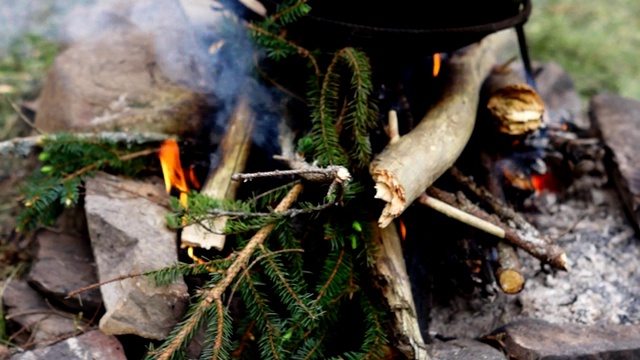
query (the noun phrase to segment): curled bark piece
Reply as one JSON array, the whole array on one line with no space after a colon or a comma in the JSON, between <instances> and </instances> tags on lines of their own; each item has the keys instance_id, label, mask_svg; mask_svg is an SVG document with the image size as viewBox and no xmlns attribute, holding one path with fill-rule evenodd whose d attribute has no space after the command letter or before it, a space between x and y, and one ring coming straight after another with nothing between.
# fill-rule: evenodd
<instances>
[{"instance_id":1,"label":"curled bark piece","mask_svg":"<svg viewBox=\"0 0 640 360\"><path fill-rule=\"evenodd\" d=\"M448 62L446 72L449 76L444 87L442 99L427 113L419 124L409 133L401 137L398 141L388 145L372 162L369 170L376 184L376 197L387 202L378 221L380 227L385 227L398 216L422 193L456 161L467 143L474 127L481 84L513 37L507 32L500 32L488 36L479 43L462 52L455 54Z\"/></svg>"}]
</instances>

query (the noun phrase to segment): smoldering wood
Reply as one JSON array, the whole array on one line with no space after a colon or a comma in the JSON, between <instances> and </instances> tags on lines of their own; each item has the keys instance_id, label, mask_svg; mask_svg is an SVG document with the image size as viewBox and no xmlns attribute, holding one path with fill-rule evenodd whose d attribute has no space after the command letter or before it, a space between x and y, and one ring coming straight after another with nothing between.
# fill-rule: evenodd
<instances>
[{"instance_id":1,"label":"smoldering wood","mask_svg":"<svg viewBox=\"0 0 640 360\"><path fill-rule=\"evenodd\" d=\"M234 112L228 124L227 129L218 150L220 157L220 165L209 174L205 183L201 190L202 194L218 199L235 198L236 193L239 183L232 180L232 175L244 170L249 155L255 121L255 114L251 108L248 97L243 96L238 99ZM182 246L193 246L208 249L215 248L222 251L227 237L223 234L227 221L229 217L221 216L214 219L212 228L206 230L201 224L194 224L184 228L181 235Z\"/></svg>"},{"instance_id":2,"label":"smoldering wood","mask_svg":"<svg viewBox=\"0 0 640 360\"><path fill-rule=\"evenodd\" d=\"M481 84L492 68L513 43L513 32L503 31L488 36L479 43L453 55L447 65L445 74L449 74L444 86L442 98L423 118L421 122L409 133L403 136L396 142L388 145L371 163L370 172L376 184L376 197L387 202L378 221L380 227L387 226L456 161L470 138L475 122Z\"/></svg>"},{"instance_id":3,"label":"smoldering wood","mask_svg":"<svg viewBox=\"0 0 640 360\"><path fill-rule=\"evenodd\" d=\"M411 284L407 272L400 237L393 221L386 228L373 230L379 234L373 235L379 238L380 243L378 255L376 259L376 269L382 280L382 291L393 314L394 322L394 330L399 343L397 347L408 359L430 360L422 337L417 317L417 313L411 289Z\"/></svg>"},{"instance_id":4,"label":"smoldering wood","mask_svg":"<svg viewBox=\"0 0 640 360\"><path fill-rule=\"evenodd\" d=\"M494 197L486 188L479 186L470 178L466 176L454 166L450 171L456 181L462 185L489 205L500 219L505 223L509 225L506 230L506 239L525 250L542 261L562 270L567 270L567 259L564 250L547 237L542 234L520 214L504 203L500 200Z\"/></svg>"},{"instance_id":5,"label":"smoldering wood","mask_svg":"<svg viewBox=\"0 0 640 360\"><path fill-rule=\"evenodd\" d=\"M486 107L500 132L509 135L523 135L540 128L545 109L543 100L533 88L527 84L525 79L510 67L502 66L494 68L484 83L481 92L481 100L486 102Z\"/></svg>"}]
</instances>

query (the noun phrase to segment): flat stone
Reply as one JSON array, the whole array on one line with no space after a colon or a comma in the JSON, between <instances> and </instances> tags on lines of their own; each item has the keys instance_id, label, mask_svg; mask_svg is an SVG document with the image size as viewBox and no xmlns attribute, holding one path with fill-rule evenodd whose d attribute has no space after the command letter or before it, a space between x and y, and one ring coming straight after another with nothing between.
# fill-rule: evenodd
<instances>
[{"instance_id":1,"label":"flat stone","mask_svg":"<svg viewBox=\"0 0 640 360\"><path fill-rule=\"evenodd\" d=\"M89 239L78 235L72 235L45 230L37 232L36 238L37 248L34 261L28 276L29 283L48 298L52 298L67 307L78 311L91 312L95 311L101 306L102 300L99 290L88 291L68 300L66 296L70 292L98 282L95 265L92 254Z\"/></svg>"},{"instance_id":2,"label":"flat stone","mask_svg":"<svg viewBox=\"0 0 640 360\"><path fill-rule=\"evenodd\" d=\"M176 233L166 227L165 216L168 212L168 198L161 179L155 178L147 182L121 179L108 175L99 175L86 181L85 207L91 241L100 282L131 274L155 270L174 264L178 261L177 256ZM167 286L157 287L150 281L142 276L102 285L101 290L106 310L106 314L100 319L100 329L107 334L113 335L132 334L151 339L164 339L183 316L188 302L187 287L182 278Z\"/></svg>"},{"instance_id":3,"label":"flat stone","mask_svg":"<svg viewBox=\"0 0 640 360\"><path fill-rule=\"evenodd\" d=\"M32 334L32 340L37 346L44 344L61 336L74 333L77 329L74 320L75 315L65 313L61 311L53 310L37 292L29 286L27 282L14 280L7 287L4 292L3 299L3 303L7 308L6 316L21 327L29 330Z\"/></svg>"},{"instance_id":4,"label":"flat stone","mask_svg":"<svg viewBox=\"0 0 640 360\"><path fill-rule=\"evenodd\" d=\"M431 360L507 360L506 356L500 351L484 343L471 339L457 339L452 341L442 342L436 342L429 345L429 353L431 357Z\"/></svg>"},{"instance_id":5,"label":"flat stone","mask_svg":"<svg viewBox=\"0 0 640 360\"><path fill-rule=\"evenodd\" d=\"M495 331L491 336L503 344L505 352L514 359L565 360L575 359L586 360L616 359L620 360L640 358L640 325L620 325L603 327L599 326L573 325L561 325L551 324L541 320L529 319L524 319L509 324Z\"/></svg>"},{"instance_id":6,"label":"flat stone","mask_svg":"<svg viewBox=\"0 0 640 360\"><path fill-rule=\"evenodd\" d=\"M100 330L93 330L76 337L73 337L48 347L26 352L13 355L10 359L15 360L59 359L70 360L127 360L122 346L118 340L113 336L104 335Z\"/></svg>"},{"instance_id":7,"label":"flat stone","mask_svg":"<svg viewBox=\"0 0 640 360\"><path fill-rule=\"evenodd\" d=\"M640 166L640 141L640 101L626 98L612 94L598 94L590 100L590 115L594 124L606 145L610 149L613 163L611 167L612 176L625 206L636 229L640 229Z\"/></svg>"}]
</instances>

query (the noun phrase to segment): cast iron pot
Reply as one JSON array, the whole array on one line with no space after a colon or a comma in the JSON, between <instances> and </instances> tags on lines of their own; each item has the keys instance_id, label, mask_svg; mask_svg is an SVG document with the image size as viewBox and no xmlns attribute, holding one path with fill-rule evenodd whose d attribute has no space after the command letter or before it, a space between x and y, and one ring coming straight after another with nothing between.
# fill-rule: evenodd
<instances>
[{"instance_id":1,"label":"cast iron pot","mask_svg":"<svg viewBox=\"0 0 640 360\"><path fill-rule=\"evenodd\" d=\"M425 53L448 52L476 42L491 33L521 24L527 21L531 11L531 0L337 0L308 0L312 9L309 15L294 23L290 28L290 34L303 40L309 47L313 45L342 47L351 46L380 51L384 49L390 52L404 52L412 50ZM275 13L279 0L264 0L264 4L270 14Z\"/></svg>"}]
</instances>

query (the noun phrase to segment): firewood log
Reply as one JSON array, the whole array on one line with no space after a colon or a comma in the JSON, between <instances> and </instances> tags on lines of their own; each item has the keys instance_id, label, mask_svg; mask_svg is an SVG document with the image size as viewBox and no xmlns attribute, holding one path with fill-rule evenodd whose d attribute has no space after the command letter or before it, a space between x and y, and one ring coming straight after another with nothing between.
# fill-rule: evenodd
<instances>
[{"instance_id":1,"label":"firewood log","mask_svg":"<svg viewBox=\"0 0 640 360\"><path fill-rule=\"evenodd\" d=\"M526 80L509 67L502 66L494 68L482 87L481 96L497 127L499 132L510 135L523 135L537 129L541 126L545 107L542 99L534 89L526 83Z\"/></svg>"},{"instance_id":2,"label":"firewood log","mask_svg":"<svg viewBox=\"0 0 640 360\"><path fill-rule=\"evenodd\" d=\"M493 66L505 57L504 53L514 44L513 32L503 31L488 36L478 43L453 55L449 61L445 73L449 76L444 87L442 98L424 117L420 123L409 133L403 136L396 142L389 144L372 162L369 170L376 184L376 197L387 202L378 221L380 227L385 227L400 214L456 161L469 140L474 127L481 85Z\"/></svg>"},{"instance_id":3,"label":"firewood log","mask_svg":"<svg viewBox=\"0 0 640 360\"><path fill-rule=\"evenodd\" d=\"M379 252L377 258L376 267L378 274L382 279L383 287L382 291L392 312L394 320L394 331L399 342L398 348L408 359L429 360L430 358L425 348L417 317L417 312L411 289L411 284L407 273L400 238L394 223L392 223L383 229L377 229L376 233L380 240Z\"/></svg>"},{"instance_id":4,"label":"firewood log","mask_svg":"<svg viewBox=\"0 0 640 360\"><path fill-rule=\"evenodd\" d=\"M248 98L242 96L238 101L218 151L221 155L219 167L209 174L201 193L216 199L234 198L238 187L239 183L232 180L232 175L244 170L250 149L255 118L255 114L251 110ZM223 233L228 217L219 217L214 220L214 232L209 231L199 224L189 225L182 230L181 241L184 246L193 246L208 249L214 248L221 250L224 246L226 237Z\"/></svg>"}]
</instances>

